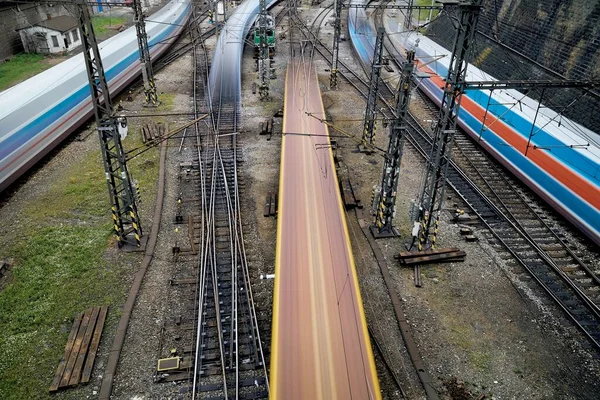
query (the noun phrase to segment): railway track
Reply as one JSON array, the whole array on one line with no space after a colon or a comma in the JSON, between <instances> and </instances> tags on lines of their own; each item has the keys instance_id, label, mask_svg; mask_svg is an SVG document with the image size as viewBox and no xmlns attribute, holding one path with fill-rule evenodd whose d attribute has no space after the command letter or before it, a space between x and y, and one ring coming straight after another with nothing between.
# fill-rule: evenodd
<instances>
[{"instance_id":1,"label":"railway track","mask_svg":"<svg viewBox=\"0 0 600 400\"><path fill-rule=\"evenodd\" d=\"M470 166L464 170L453 161L446 180L462 199L482 221L492 235L491 243L508 252L518 264L522 266L569 317L593 345L600 349L600 311L598 307L598 296L600 289L596 275L545 222L534 209L526 206L526 198L516 191L509 180L502 177L503 173L479 163L465 153L455 151L455 158L470 162ZM423 157L427 158L431 144L431 139L426 130L411 121L409 127L411 135L409 139ZM477 159L484 160L481 150L477 150ZM484 186L490 194L488 195L479 185Z\"/></svg>"},{"instance_id":2,"label":"railway track","mask_svg":"<svg viewBox=\"0 0 600 400\"><path fill-rule=\"evenodd\" d=\"M238 164L241 151L237 146L238 105L219 100L215 102L207 101L206 79L208 70L206 49L201 44L194 49L196 69L194 98L197 116L207 112L211 114L211 124L199 124L196 129L197 160L200 172L201 199L200 222L200 238L196 300L197 317L192 382L192 398L253 399L268 398L268 378L254 303L246 254L241 216L240 195L244 184L238 173Z\"/></svg>"},{"instance_id":3,"label":"railway track","mask_svg":"<svg viewBox=\"0 0 600 400\"><path fill-rule=\"evenodd\" d=\"M515 195L511 181L499 178L498 168L490 168L491 162L482 150L473 146L467 147L471 140L460 130L456 135L458 159L464 160L464 168L452 161L448 174L447 181L463 200L482 221L488 229L497 245L509 253L517 263L523 267L566 314L594 347L600 350L600 287L596 271L581 258L579 253L573 251L563 238L563 234L552 229L545 221L547 215L541 216L534 207L528 212L524 205L531 201L529 197ZM407 122L408 139L426 160L431 147L430 133L411 115ZM340 74L366 99L368 84L366 80L339 60ZM315 50L330 64L332 51L314 34L308 30L301 20L297 19L297 23L304 27L302 34L313 43ZM379 92L379 101L387 108L383 118L393 118L394 109L392 104L393 94L392 88L387 83ZM479 172L472 177L469 173ZM431 119L438 115L431 113Z\"/></svg>"},{"instance_id":4,"label":"railway track","mask_svg":"<svg viewBox=\"0 0 600 400\"><path fill-rule=\"evenodd\" d=\"M216 27L213 26L203 32L199 32L199 35L195 36L191 36L191 41L172 48L158 60L154 64L154 70L158 71L165 67L189 52L196 46L198 40L204 41L216 32ZM190 29L198 29L200 22L207 18L209 9L205 7L193 16L180 36L183 38L186 34L190 34Z\"/></svg>"},{"instance_id":5,"label":"railway track","mask_svg":"<svg viewBox=\"0 0 600 400\"><path fill-rule=\"evenodd\" d=\"M600 279L592 266L582 258L584 252L572 249L565 236L565 227L560 225L557 219L550 216L556 213L544 209L543 202L528 193L499 166L462 130L458 130L455 136L455 146L453 154L453 162L448 174L447 180L453 188L483 222L491 234L490 242L500 249L507 251L519 265L523 267L568 316L579 329L596 348L600 348ZM411 141L423 156L427 159L431 146L431 139L428 132L411 116L410 127ZM424 101L432 119L437 115L434 104L419 90L419 97ZM389 39L388 46L395 49L394 54L401 54Z\"/></svg>"},{"instance_id":6,"label":"railway track","mask_svg":"<svg viewBox=\"0 0 600 400\"><path fill-rule=\"evenodd\" d=\"M518 264L523 267L558 305L596 348L600 348L600 279L594 270L582 258L582 252L573 250L566 240L563 228L556 219L549 221L553 212L543 209L542 202L533 198L499 166L463 131L456 132L453 160L447 179L453 188L483 222L491 234L491 243L508 252ZM432 144L429 133L411 116L410 126L411 142L426 159ZM419 90L419 95L433 119L437 115L434 104ZM386 48L391 55L401 54L391 40L387 40ZM381 21L383 10L378 10L376 20Z\"/></svg>"}]
</instances>

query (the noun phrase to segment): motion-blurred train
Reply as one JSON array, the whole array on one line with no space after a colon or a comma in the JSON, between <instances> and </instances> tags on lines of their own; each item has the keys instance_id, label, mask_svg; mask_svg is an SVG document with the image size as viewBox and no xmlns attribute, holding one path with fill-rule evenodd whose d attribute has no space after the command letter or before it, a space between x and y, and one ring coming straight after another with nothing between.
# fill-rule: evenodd
<instances>
[{"instance_id":1,"label":"motion-blurred train","mask_svg":"<svg viewBox=\"0 0 600 400\"><path fill-rule=\"evenodd\" d=\"M470 136L520 179L596 243L600 245L600 135L548 108L541 107L536 119L538 102L515 90L469 90L463 95L458 123ZM430 74L431 78L421 80L419 86L433 101L440 105L444 86L444 78L447 74L450 52L430 39L416 32L408 32L397 36L404 49L415 48L418 70ZM375 39L375 28L367 20L364 10L353 8L349 14L350 35L357 53L366 64L370 65ZM474 66L468 65L467 81L489 81L495 79Z\"/></svg>"},{"instance_id":2,"label":"motion-blurred train","mask_svg":"<svg viewBox=\"0 0 600 400\"><path fill-rule=\"evenodd\" d=\"M8 186L88 119L93 113L87 74L82 55L78 54L63 62L23 82L0 93L0 193ZM104 68L109 82L109 90L112 95L118 93L140 74L139 54L135 27L131 27L123 32L99 44ZM181 32L189 17L191 10L189 0L173 0L147 19L146 28L152 60L156 59L167 50Z\"/></svg>"},{"instance_id":3,"label":"motion-blurred train","mask_svg":"<svg viewBox=\"0 0 600 400\"><path fill-rule=\"evenodd\" d=\"M247 37L260 9L260 0L245 0L235 10L233 14L229 16L225 26L221 31L214 52L208 80L209 96L208 100L215 108L218 121L221 107L225 108L229 106L239 107L241 99L241 70L242 54ZM270 8L275 4L276 0L266 0L266 7ZM273 40L275 34L273 29Z\"/></svg>"}]
</instances>

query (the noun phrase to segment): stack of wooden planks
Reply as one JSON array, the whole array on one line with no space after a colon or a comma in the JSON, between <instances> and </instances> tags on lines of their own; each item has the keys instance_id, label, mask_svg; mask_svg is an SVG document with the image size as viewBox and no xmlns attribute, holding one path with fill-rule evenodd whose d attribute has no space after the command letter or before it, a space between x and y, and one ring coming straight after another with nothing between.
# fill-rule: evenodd
<instances>
[{"instance_id":1,"label":"stack of wooden planks","mask_svg":"<svg viewBox=\"0 0 600 400\"><path fill-rule=\"evenodd\" d=\"M361 200L357 198L349 176L348 169L344 166L342 155L337 150L337 144L335 140L330 141L333 151L339 188L343 203L346 210L350 210L356 208L362 208Z\"/></svg>"},{"instance_id":2,"label":"stack of wooden planks","mask_svg":"<svg viewBox=\"0 0 600 400\"><path fill-rule=\"evenodd\" d=\"M166 128L164 124L160 123L153 123L149 124L145 124L142 128L142 140L144 144L148 143L151 144L160 139L164 138Z\"/></svg>"},{"instance_id":3,"label":"stack of wooden planks","mask_svg":"<svg viewBox=\"0 0 600 400\"><path fill-rule=\"evenodd\" d=\"M79 313L75 318L65 349L64 355L60 361L53 381L49 390L53 392L66 387L75 386L79 383L87 383L90 379L102 332L107 313L107 306L100 307L91 307L83 313Z\"/></svg>"},{"instance_id":4,"label":"stack of wooden planks","mask_svg":"<svg viewBox=\"0 0 600 400\"><path fill-rule=\"evenodd\" d=\"M260 123L259 130L259 134L262 135L268 135L267 141L268 140L270 140L273 134L273 125L274 121L272 116L271 118L267 119L263 122Z\"/></svg>"},{"instance_id":5,"label":"stack of wooden planks","mask_svg":"<svg viewBox=\"0 0 600 400\"><path fill-rule=\"evenodd\" d=\"M278 195L277 191L272 193L270 192L266 194L266 198L264 210L264 217L277 216L278 200Z\"/></svg>"},{"instance_id":6,"label":"stack of wooden planks","mask_svg":"<svg viewBox=\"0 0 600 400\"><path fill-rule=\"evenodd\" d=\"M440 248L442 249L429 250L418 252L401 252L397 258L399 259L402 265L412 266L431 263L452 262L460 262L465 261L466 253L457 248Z\"/></svg>"}]
</instances>

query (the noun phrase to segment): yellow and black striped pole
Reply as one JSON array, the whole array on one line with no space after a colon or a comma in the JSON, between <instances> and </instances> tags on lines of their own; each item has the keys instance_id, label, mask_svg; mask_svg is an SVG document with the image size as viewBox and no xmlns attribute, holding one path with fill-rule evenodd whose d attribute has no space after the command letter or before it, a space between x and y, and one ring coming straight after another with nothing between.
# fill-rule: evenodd
<instances>
[{"instance_id":1,"label":"yellow and black striped pole","mask_svg":"<svg viewBox=\"0 0 600 400\"><path fill-rule=\"evenodd\" d=\"M137 247L141 247L141 230L139 224L137 220L137 215L134 210L132 205L130 208L130 214L131 222L133 230L135 237Z\"/></svg>"}]
</instances>

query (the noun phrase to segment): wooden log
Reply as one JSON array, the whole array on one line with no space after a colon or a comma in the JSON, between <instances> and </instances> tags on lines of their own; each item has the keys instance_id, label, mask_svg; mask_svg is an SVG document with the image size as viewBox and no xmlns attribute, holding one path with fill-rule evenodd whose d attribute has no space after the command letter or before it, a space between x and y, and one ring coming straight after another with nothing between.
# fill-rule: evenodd
<instances>
[{"instance_id":1,"label":"wooden log","mask_svg":"<svg viewBox=\"0 0 600 400\"><path fill-rule=\"evenodd\" d=\"M439 248L441 249L436 249L428 250L417 252L400 252L398 258L402 259L420 257L428 255L433 255L447 253L460 251L460 249L456 248Z\"/></svg>"},{"instance_id":2,"label":"wooden log","mask_svg":"<svg viewBox=\"0 0 600 400\"><path fill-rule=\"evenodd\" d=\"M268 217L270 216L271 198L271 192L267 193L266 198L264 210L264 217Z\"/></svg>"},{"instance_id":3,"label":"wooden log","mask_svg":"<svg viewBox=\"0 0 600 400\"><path fill-rule=\"evenodd\" d=\"M70 380L79 352L82 343L84 338L85 332L89 323L91 314L91 310L89 308L84 315L78 332L70 355L62 378L59 385L59 388L65 387L69 385Z\"/></svg>"},{"instance_id":4,"label":"wooden log","mask_svg":"<svg viewBox=\"0 0 600 400\"><path fill-rule=\"evenodd\" d=\"M82 370L84 363L88 350L97 319L101 307L94 307L90 308L91 314L89 322L83 338L83 339L71 377L69 383L70 386L76 386L79 382L81 376Z\"/></svg>"},{"instance_id":5,"label":"wooden log","mask_svg":"<svg viewBox=\"0 0 600 400\"><path fill-rule=\"evenodd\" d=\"M147 125L143 125L142 128L142 140L144 144L147 143L148 139L148 127Z\"/></svg>"},{"instance_id":6,"label":"wooden log","mask_svg":"<svg viewBox=\"0 0 600 400\"><path fill-rule=\"evenodd\" d=\"M83 372L81 379L81 383L85 383L89 382L95 359L100 342L101 336L107 313L107 306L102 306L99 313L91 343Z\"/></svg>"},{"instance_id":7,"label":"wooden log","mask_svg":"<svg viewBox=\"0 0 600 400\"><path fill-rule=\"evenodd\" d=\"M457 252L445 253L434 255L430 255L417 258L410 258L402 260L402 263L408 265L420 264L434 262L438 262L442 260L456 258L463 258L463 261L466 254L464 251L459 251Z\"/></svg>"},{"instance_id":8,"label":"wooden log","mask_svg":"<svg viewBox=\"0 0 600 400\"><path fill-rule=\"evenodd\" d=\"M62 378L66 365L71 353L73 346L75 340L83 317L83 313L79 313L75 318L72 327L71 331L68 337L67 343L65 347L65 351L59 363L53 382L52 382L49 390L52 392L58 390L60 382Z\"/></svg>"}]
</instances>

